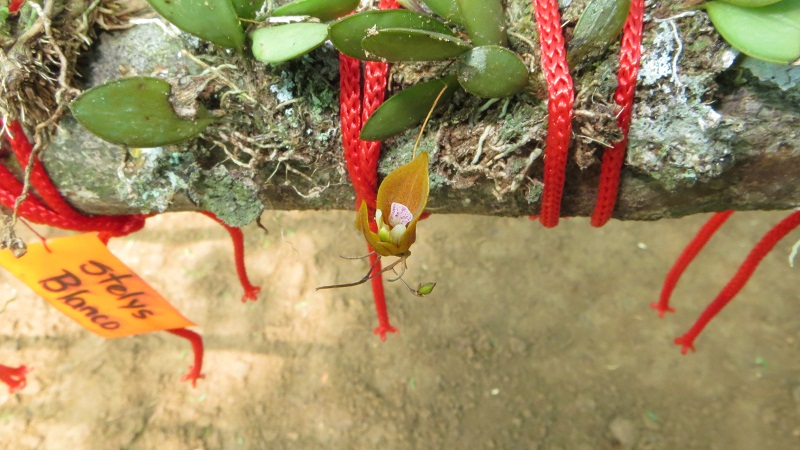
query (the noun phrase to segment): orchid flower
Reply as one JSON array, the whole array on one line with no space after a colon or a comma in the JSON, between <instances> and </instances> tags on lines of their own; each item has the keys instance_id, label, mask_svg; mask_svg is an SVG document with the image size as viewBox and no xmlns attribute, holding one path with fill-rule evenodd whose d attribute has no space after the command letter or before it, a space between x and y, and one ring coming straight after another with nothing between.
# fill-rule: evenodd
<instances>
[{"instance_id":1,"label":"orchid flower","mask_svg":"<svg viewBox=\"0 0 800 450\"><path fill-rule=\"evenodd\" d=\"M391 256L406 257L410 254L409 249L416 239L416 225L426 206L429 194L428 154L422 151L415 159L391 172L383 181L378 189L375 216L377 233L370 228L367 202L363 201L357 215L355 226L362 232L369 245L381 256Z\"/></svg>"}]
</instances>

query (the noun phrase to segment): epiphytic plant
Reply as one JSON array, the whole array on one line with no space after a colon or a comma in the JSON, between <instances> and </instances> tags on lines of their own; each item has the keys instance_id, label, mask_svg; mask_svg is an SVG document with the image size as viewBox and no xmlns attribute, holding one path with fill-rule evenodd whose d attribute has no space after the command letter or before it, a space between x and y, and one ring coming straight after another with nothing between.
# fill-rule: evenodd
<instances>
[{"instance_id":1,"label":"epiphytic plant","mask_svg":"<svg viewBox=\"0 0 800 450\"><path fill-rule=\"evenodd\" d=\"M529 73L521 58L508 48L502 4L499 0L422 0L432 11L452 24L461 26L470 37L469 41L458 36L448 25L429 14L403 10L362 12L341 19L330 26L329 38L341 53L362 60L397 62L416 61L454 60L454 72L397 94L388 100L373 114L364 126L360 138L367 140L382 140L399 133L423 121L438 92L446 85L445 97L449 97L459 85L470 94L490 98L507 97L522 90L528 83ZM422 10L419 2L406 1L406 6Z\"/></svg>"},{"instance_id":2,"label":"epiphytic plant","mask_svg":"<svg viewBox=\"0 0 800 450\"><path fill-rule=\"evenodd\" d=\"M420 123L443 87L447 87L441 98L444 104L461 87L472 94L490 98L510 96L528 84L528 71L520 57L506 47L507 42L502 5L499 0L429 0L425 2L431 10L452 24L464 28L471 41L460 38L450 26L429 14L403 10L371 11L354 14L329 25L325 23L352 12L358 5L358 0L298 0L273 10L270 15L272 23L285 18L290 23L273 23L256 29L245 35L240 21L255 17L263 9L264 1L198 0L149 0L150 4L166 19L184 31L221 46L243 52L246 35L251 39L253 57L264 63L277 64L306 54L330 39L343 54L363 60L413 61L454 59L454 72L412 87L394 96L375 112L365 124L360 137L366 140L382 140ZM80 123L100 137L115 143L127 145L164 145L190 138L200 133L211 120L210 116L198 106L197 115L171 114L169 110L169 87L163 82L141 78L134 82L114 82L88 91L71 106ZM161 129L144 136L132 124L149 120L147 129L158 122ZM132 99L128 108L110 107L112 99L117 104L126 104L125 98ZM156 115L143 110L158 104ZM140 99L148 100L148 105L139 104ZM412 8L420 5L407 2Z\"/></svg>"}]
</instances>

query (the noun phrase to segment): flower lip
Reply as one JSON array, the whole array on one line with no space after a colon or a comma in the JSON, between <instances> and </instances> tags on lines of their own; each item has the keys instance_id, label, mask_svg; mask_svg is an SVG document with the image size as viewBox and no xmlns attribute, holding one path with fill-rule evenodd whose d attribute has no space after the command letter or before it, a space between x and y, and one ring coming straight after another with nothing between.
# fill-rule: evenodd
<instances>
[{"instance_id":1,"label":"flower lip","mask_svg":"<svg viewBox=\"0 0 800 450\"><path fill-rule=\"evenodd\" d=\"M408 207L400 203L392 202L390 210L389 219L388 217L389 226L394 227L401 224L405 227L412 221L414 217L413 214Z\"/></svg>"}]
</instances>

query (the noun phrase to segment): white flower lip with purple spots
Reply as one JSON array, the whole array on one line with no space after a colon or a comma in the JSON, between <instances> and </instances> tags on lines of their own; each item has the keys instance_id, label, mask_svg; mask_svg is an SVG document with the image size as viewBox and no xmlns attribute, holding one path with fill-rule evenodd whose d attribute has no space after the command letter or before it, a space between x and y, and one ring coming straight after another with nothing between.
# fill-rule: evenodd
<instances>
[{"instance_id":1,"label":"white flower lip with purple spots","mask_svg":"<svg viewBox=\"0 0 800 450\"><path fill-rule=\"evenodd\" d=\"M399 203L394 202L391 204L391 208L388 221L390 226L394 227L401 224L405 227L413 220L413 214L408 207L404 205Z\"/></svg>"}]
</instances>

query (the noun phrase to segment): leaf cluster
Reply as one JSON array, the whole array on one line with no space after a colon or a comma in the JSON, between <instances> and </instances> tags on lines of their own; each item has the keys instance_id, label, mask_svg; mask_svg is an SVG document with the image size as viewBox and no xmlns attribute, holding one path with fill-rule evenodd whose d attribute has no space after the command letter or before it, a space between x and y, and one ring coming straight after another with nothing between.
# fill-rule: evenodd
<instances>
[{"instance_id":1,"label":"leaf cluster","mask_svg":"<svg viewBox=\"0 0 800 450\"><path fill-rule=\"evenodd\" d=\"M460 88L480 97L494 98L512 95L527 85L530 74L519 56L507 48L504 13L501 0L423 0L426 6L412 1L411 7L420 8L423 12L406 10L368 11L350 15L358 6L359 0L297 0L273 10L267 18L246 35L242 23L263 14L266 0L147 0L167 20L186 32L223 47L242 52L249 36L253 58L268 64L277 64L302 56L330 40L341 53L361 60L402 61L452 60L442 76L414 86L392 97L377 110L363 128L362 140L381 140L401 132L421 122L439 97L442 105ZM187 118L169 113L162 85L139 78L135 82L104 85L85 92L71 107L79 121L96 134L111 142L134 146L161 145L188 138L201 132L210 121L204 118L190 127L185 126ZM155 119L149 108L158 105L160 128L146 137L132 125L140 125L142 118ZM137 99L146 99L147 108L135 105ZM119 132L110 132L112 122L121 128Z\"/></svg>"}]
</instances>

